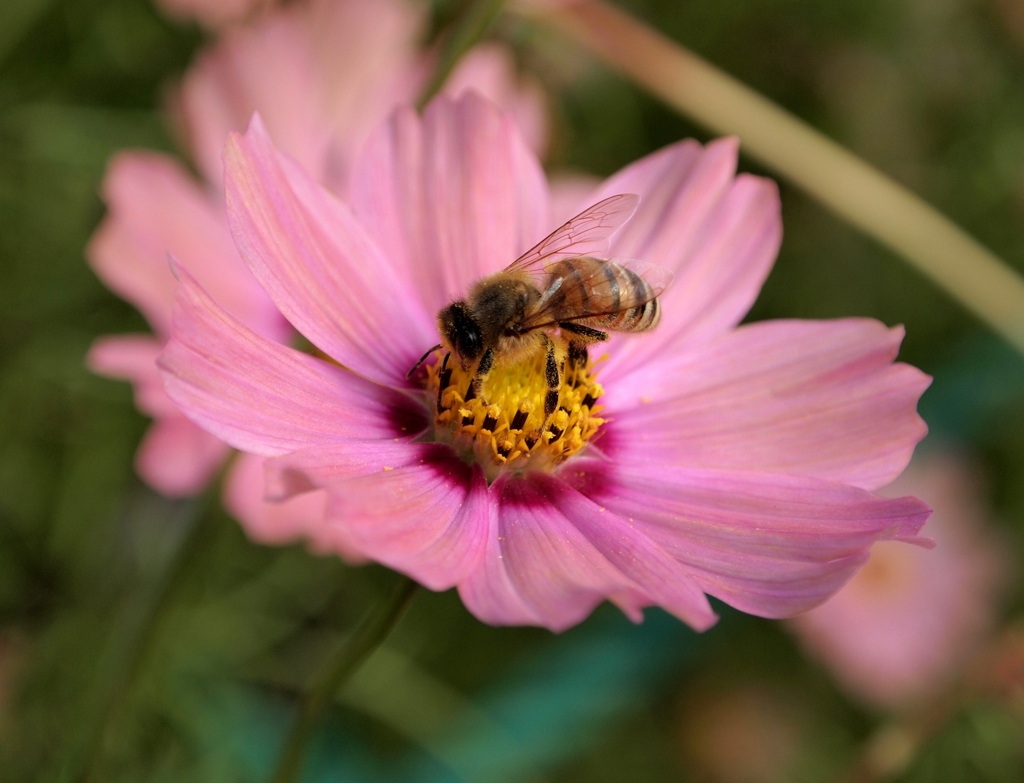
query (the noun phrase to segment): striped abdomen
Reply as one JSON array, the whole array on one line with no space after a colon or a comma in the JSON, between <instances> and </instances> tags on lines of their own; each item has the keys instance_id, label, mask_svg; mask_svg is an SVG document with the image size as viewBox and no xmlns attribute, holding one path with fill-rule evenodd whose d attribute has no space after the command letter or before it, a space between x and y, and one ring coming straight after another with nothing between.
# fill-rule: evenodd
<instances>
[{"instance_id":1,"label":"striped abdomen","mask_svg":"<svg viewBox=\"0 0 1024 783\"><path fill-rule=\"evenodd\" d=\"M588 257L579 257L562 260L549 269L550 276L546 295L541 307L550 314L552 321L569 321L603 330L639 332L653 328L660 320L660 308L657 298L658 293L651 283L628 266L611 261Z\"/></svg>"}]
</instances>

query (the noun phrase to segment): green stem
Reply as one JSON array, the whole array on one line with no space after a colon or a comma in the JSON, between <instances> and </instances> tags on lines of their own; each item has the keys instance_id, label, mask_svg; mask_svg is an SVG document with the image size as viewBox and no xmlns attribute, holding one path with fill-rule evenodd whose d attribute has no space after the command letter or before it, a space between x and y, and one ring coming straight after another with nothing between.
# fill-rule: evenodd
<instances>
[{"instance_id":1,"label":"green stem","mask_svg":"<svg viewBox=\"0 0 1024 783\"><path fill-rule=\"evenodd\" d=\"M213 525L208 518L211 491L195 502L188 519L186 530L164 569L133 619L125 623L127 630L123 635L116 658L115 674L105 691L106 696L98 707L85 739L82 752L77 757L85 760L76 779L80 783L93 783L97 778L107 738L120 712L122 706L155 648L165 611L173 602L197 554L203 550Z\"/></svg>"},{"instance_id":2,"label":"green stem","mask_svg":"<svg viewBox=\"0 0 1024 783\"><path fill-rule=\"evenodd\" d=\"M373 612L367 615L340 648L329 665L310 686L303 697L299 713L286 740L276 771L272 779L273 783L294 783L301 775L306 747L321 719L341 688L389 635L400 619L419 586L408 577L402 577L390 597Z\"/></svg>"},{"instance_id":3,"label":"green stem","mask_svg":"<svg viewBox=\"0 0 1024 783\"><path fill-rule=\"evenodd\" d=\"M462 56L486 35L500 14L504 0L475 0L462 16L458 23L450 32L435 69L429 82L423 90L417 103L417 108L422 110L433 97L440 91Z\"/></svg>"}]
</instances>

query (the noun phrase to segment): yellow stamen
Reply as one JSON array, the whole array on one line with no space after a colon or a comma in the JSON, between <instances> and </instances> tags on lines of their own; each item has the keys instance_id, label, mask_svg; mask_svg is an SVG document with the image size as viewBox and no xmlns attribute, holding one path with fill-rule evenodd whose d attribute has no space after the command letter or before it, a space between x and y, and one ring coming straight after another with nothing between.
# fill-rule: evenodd
<instances>
[{"instance_id":1,"label":"yellow stamen","mask_svg":"<svg viewBox=\"0 0 1024 783\"><path fill-rule=\"evenodd\" d=\"M461 369L455 360L449 362L450 380L440 394L440 408L435 417L435 436L437 440L449 443L467 460L482 465L489 482L505 471L550 470L580 450L593 437L605 420L595 415L602 407L596 404L603 392L593 373L593 366L571 368L565 364L557 408L550 417L545 417L544 405L547 388L545 377L545 356L543 352L514 364L496 363L478 396L465 400L473 375ZM440 379L440 361L427 367L426 391L432 407L437 404Z\"/></svg>"}]
</instances>

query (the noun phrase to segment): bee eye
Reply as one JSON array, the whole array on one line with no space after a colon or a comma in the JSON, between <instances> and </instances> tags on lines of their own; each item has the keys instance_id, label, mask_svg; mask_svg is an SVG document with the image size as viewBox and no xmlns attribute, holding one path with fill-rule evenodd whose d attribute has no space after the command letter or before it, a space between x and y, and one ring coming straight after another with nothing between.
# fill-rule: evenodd
<instances>
[{"instance_id":1,"label":"bee eye","mask_svg":"<svg viewBox=\"0 0 1024 783\"><path fill-rule=\"evenodd\" d=\"M482 351L482 339L479 330L473 322L465 322L459 331L457 337L457 349L459 354L467 358L475 358Z\"/></svg>"},{"instance_id":2,"label":"bee eye","mask_svg":"<svg viewBox=\"0 0 1024 783\"><path fill-rule=\"evenodd\" d=\"M439 315L439 322L440 330L446 337L449 343L458 355L463 359L471 361L479 357L483 349L483 341L480 328L468 313L465 303L460 301L454 303L443 310Z\"/></svg>"}]
</instances>

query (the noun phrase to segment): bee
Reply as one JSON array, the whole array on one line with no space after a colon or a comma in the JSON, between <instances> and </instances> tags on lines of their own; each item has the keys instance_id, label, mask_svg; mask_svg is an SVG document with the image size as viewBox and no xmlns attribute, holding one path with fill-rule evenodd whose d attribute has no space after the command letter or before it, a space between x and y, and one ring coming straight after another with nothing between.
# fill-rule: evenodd
<instances>
[{"instance_id":1,"label":"bee","mask_svg":"<svg viewBox=\"0 0 1024 783\"><path fill-rule=\"evenodd\" d=\"M654 328L661 318L657 298L671 281L672 273L651 263L602 259L596 254L606 248L608 236L633 214L640 199L631 193L609 197L576 216L498 273L476 281L465 298L453 302L439 312L437 321L442 342L430 349L410 372L410 376L433 351L443 347L446 351L440 371L438 412L441 408L440 393L447 387L452 371L448 363L453 357L466 373L476 365L465 401L479 397L483 384L496 363L518 361L545 351L545 419L555 412L566 358L572 367L586 365L589 345L609 339L608 331L641 332Z\"/></svg>"}]
</instances>

